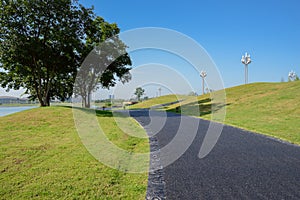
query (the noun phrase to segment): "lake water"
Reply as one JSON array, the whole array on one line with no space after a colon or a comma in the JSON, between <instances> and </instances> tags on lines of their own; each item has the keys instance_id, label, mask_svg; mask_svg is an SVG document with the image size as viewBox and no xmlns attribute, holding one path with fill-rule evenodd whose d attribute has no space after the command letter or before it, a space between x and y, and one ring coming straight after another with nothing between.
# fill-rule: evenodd
<instances>
[{"instance_id":1,"label":"lake water","mask_svg":"<svg viewBox=\"0 0 300 200\"><path fill-rule=\"evenodd\" d=\"M5 107L0 106L0 117L3 116L4 116L15 113L26 110L36 108L36 106L28 106L12 107Z\"/></svg>"}]
</instances>

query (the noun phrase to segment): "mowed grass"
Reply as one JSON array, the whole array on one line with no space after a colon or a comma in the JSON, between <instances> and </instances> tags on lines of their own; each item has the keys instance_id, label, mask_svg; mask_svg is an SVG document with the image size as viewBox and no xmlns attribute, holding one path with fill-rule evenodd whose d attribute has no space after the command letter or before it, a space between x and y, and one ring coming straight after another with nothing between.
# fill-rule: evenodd
<instances>
[{"instance_id":1,"label":"mowed grass","mask_svg":"<svg viewBox=\"0 0 300 200\"><path fill-rule=\"evenodd\" d=\"M300 81L295 82L277 83L257 83L244 86L239 86L226 90L227 100L226 123L229 124L253 131L261 133L288 141L296 144L300 144Z\"/></svg>"},{"instance_id":2,"label":"mowed grass","mask_svg":"<svg viewBox=\"0 0 300 200\"><path fill-rule=\"evenodd\" d=\"M0 117L0 177L1 181L0 194L0 199L144 199L146 194L148 173L133 174L122 172L118 170L110 168L102 164L93 157L83 145L76 131L74 124L72 109L65 107L51 107L47 108L38 108L18 113L4 117ZM103 124L102 128L107 129L108 138L114 143L124 149L134 152L149 152L148 138L141 139L129 136L119 129L111 113L105 112L98 112L97 117L100 123ZM128 130L136 131L140 134L146 134L139 126L132 123L131 119L124 118L122 123L125 124L124 119L131 126Z\"/></svg>"},{"instance_id":3,"label":"mowed grass","mask_svg":"<svg viewBox=\"0 0 300 200\"><path fill-rule=\"evenodd\" d=\"M231 125L239 127L248 130L267 135L291 142L291 143L300 144L300 81L295 82L273 83L256 83L244 85L226 89L226 101L224 105L226 109L226 114L225 123ZM200 117L208 120L212 119L212 103L210 94L205 94L207 95L198 96L196 101L193 99L187 97L182 102L165 107L164 110L175 112L177 107L180 113L181 108L186 108L184 114ZM199 112L194 111L199 108ZM168 103L167 101L159 103ZM138 107L139 103L135 106Z\"/></svg>"}]
</instances>

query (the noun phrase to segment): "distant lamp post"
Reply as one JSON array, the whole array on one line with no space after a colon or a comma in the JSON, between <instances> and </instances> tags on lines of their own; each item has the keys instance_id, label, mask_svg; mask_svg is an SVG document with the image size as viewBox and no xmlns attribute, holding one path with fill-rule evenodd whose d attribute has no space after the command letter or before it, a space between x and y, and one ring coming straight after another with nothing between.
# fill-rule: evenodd
<instances>
[{"instance_id":1,"label":"distant lamp post","mask_svg":"<svg viewBox=\"0 0 300 200\"><path fill-rule=\"evenodd\" d=\"M114 95L109 95L109 97L111 105L113 104Z\"/></svg>"},{"instance_id":2,"label":"distant lamp post","mask_svg":"<svg viewBox=\"0 0 300 200\"><path fill-rule=\"evenodd\" d=\"M292 72L289 72L288 78L290 79L288 80L294 81L295 80L297 75L296 74L294 71L290 71Z\"/></svg>"},{"instance_id":3,"label":"distant lamp post","mask_svg":"<svg viewBox=\"0 0 300 200\"><path fill-rule=\"evenodd\" d=\"M205 92L204 90L205 86L205 79L207 75L206 71L201 71L200 75L202 79L202 89L203 95Z\"/></svg>"},{"instance_id":4,"label":"distant lamp post","mask_svg":"<svg viewBox=\"0 0 300 200\"><path fill-rule=\"evenodd\" d=\"M159 92L159 96L161 96L161 90L163 89L159 88L158 90Z\"/></svg>"},{"instance_id":5,"label":"distant lamp post","mask_svg":"<svg viewBox=\"0 0 300 200\"><path fill-rule=\"evenodd\" d=\"M245 84L249 83L248 82L248 66L251 62L251 58L250 55L251 54L245 53L244 57L243 55L241 61L245 66Z\"/></svg>"}]
</instances>

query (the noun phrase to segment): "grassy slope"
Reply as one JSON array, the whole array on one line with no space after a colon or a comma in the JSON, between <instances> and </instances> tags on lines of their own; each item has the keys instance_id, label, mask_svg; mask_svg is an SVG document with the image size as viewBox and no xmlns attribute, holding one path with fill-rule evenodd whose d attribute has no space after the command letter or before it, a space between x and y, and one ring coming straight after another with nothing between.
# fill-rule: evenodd
<instances>
[{"instance_id":1,"label":"grassy slope","mask_svg":"<svg viewBox=\"0 0 300 200\"><path fill-rule=\"evenodd\" d=\"M295 143L300 144L300 82L290 82L286 83L259 83L236 87L226 90L228 106L227 107L226 123L227 123L253 131L262 133L289 141Z\"/></svg>"},{"instance_id":2,"label":"grassy slope","mask_svg":"<svg viewBox=\"0 0 300 200\"><path fill-rule=\"evenodd\" d=\"M275 137L294 143L300 144L300 81L296 82L276 83L257 83L239 86L226 89L226 116L225 123L228 124ZM198 102L190 102L189 98L180 103L169 106L165 109L169 111L175 111L175 108L179 106L191 107L193 111L195 105L199 105L200 109L201 117L207 119L211 119L210 108L211 110L211 105L209 101L207 101L211 95L207 94L198 97ZM166 101L159 103L168 103ZM144 104L148 104L148 102L144 102ZM139 103L135 106L138 107Z\"/></svg>"},{"instance_id":3,"label":"grassy slope","mask_svg":"<svg viewBox=\"0 0 300 200\"><path fill-rule=\"evenodd\" d=\"M39 108L22 112L12 115L0 118L0 177L1 181L0 194L0 199L29 199L33 198L50 199L126 199L145 199L147 184L147 173L139 174L134 174L124 173L119 171L105 166L96 160L90 155L82 144L74 126L72 109L61 107L53 107L49 108ZM109 113L98 113L99 121L105 123L107 127L114 128L114 142L118 143L122 148L140 152L148 151L149 148L147 139L137 139L124 135L122 131L116 128L115 122ZM135 126L130 129L139 132L144 132L139 126Z\"/></svg>"}]
</instances>

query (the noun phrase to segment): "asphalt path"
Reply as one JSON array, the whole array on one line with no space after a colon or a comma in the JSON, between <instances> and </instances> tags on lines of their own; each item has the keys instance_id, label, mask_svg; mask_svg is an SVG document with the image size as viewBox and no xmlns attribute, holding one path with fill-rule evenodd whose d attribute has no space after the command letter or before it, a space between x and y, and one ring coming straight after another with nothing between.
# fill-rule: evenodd
<instances>
[{"instance_id":1,"label":"asphalt path","mask_svg":"<svg viewBox=\"0 0 300 200\"><path fill-rule=\"evenodd\" d=\"M229 126L224 126L222 133L217 143L211 152L205 157L201 159L198 156L200 148L210 123L209 121L179 115L172 113L166 113L167 117L158 112L153 111L149 114L148 110L141 110L137 111L130 111L130 115L136 119L147 131L150 136L155 138L157 149L165 148L178 133L179 125L183 119L199 124L195 138L192 143L182 156L170 165L164 167L159 173L160 180L164 183L164 187L158 187L160 198L164 198L172 200L177 199L252 199L300 199L300 147L268 137ZM151 121L164 121L164 126L159 129L154 125L151 126ZM171 152L166 153L161 152L159 158L162 163L169 157ZM187 136L194 131L195 126L188 126L184 131ZM153 181L149 180L149 188L153 187Z\"/></svg>"}]
</instances>

